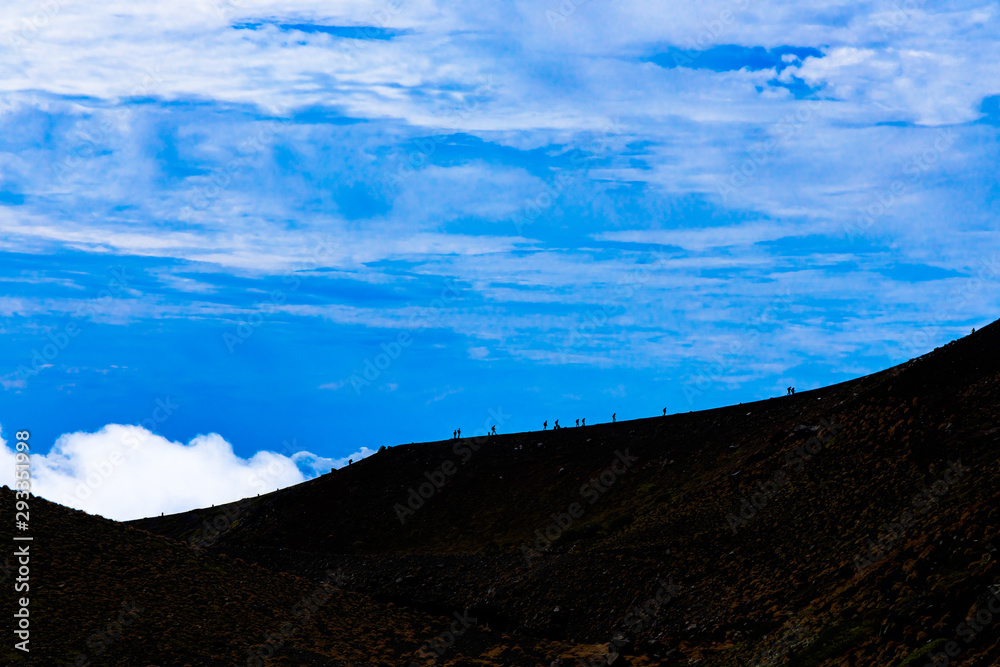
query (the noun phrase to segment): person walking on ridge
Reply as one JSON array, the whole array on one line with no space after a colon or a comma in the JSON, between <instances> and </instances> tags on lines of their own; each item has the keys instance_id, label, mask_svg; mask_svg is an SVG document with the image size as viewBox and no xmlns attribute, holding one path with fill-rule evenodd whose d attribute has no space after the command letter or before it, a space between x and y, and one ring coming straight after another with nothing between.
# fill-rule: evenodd
<instances>
[{"instance_id":1,"label":"person walking on ridge","mask_svg":"<svg viewBox=\"0 0 1000 667\"><path fill-rule=\"evenodd\" d=\"M556 419L554 423L554 429L560 429L558 419Z\"/></svg>"},{"instance_id":2,"label":"person walking on ridge","mask_svg":"<svg viewBox=\"0 0 1000 667\"><path fill-rule=\"evenodd\" d=\"M584 426L586 425L585 423L585 418L583 418L582 421L582 426L586 427Z\"/></svg>"},{"instance_id":3,"label":"person walking on ridge","mask_svg":"<svg viewBox=\"0 0 1000 667\"><path fill-rule=\"evenodd\" d=\"M616 413L613 413L612 418L613 423L617 422L616 421Z\"/></svg>"},{"instance_id":4,"label":"person walking on ridge","mask_svg":"<svg viewBox=\"0 0 1000 667\"><path fill-rule=\"evenodd\" d=\"M578 419L576 419L576 426L579 427L580 425L580 420Z\"/></svg>"},{"instance_id":5,"label":"person walking on ridge","mask_svg":"<svg viewBox=\"0 0 1000 667\"><path fill-rule=\"evenodd\" d=\"M547 428L547 420L543 422L543 430L546 430Z\"/></svg>"},{"instance_id":6,"label":"person walking on ridge","mask_svg":"<svg viewBox=\"0 0 1000 667\"><path fill-rule=\"evenodd\" d=\"M497 425L493 425L492 428L491 434L493 435L497 435L496 426Z\"/></svg>"},{"instance_id":7,"label":"person walking on ridge","mask_svg":"<svg viewBox=\"0 0 1000 667\"><path fill-rule=\"evenodd\" d=\"M664 407L663 410L663 415L665 418L666 414L666 407Z\"/></svg>"}]
</instances>

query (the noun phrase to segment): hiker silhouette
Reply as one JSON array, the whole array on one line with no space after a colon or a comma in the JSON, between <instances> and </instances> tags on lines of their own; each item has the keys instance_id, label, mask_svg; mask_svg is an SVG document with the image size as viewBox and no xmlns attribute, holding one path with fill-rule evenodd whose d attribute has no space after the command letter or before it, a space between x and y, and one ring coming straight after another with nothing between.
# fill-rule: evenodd
<instances>
[{"instance_id":1,"label":"hiker silhouette","mask_svg":"<svg viewBox=\"0 0 1000 667\"><path fill-rule=\"evenodd\" d=\"M547 428L547 420L543 422L543 430L546 430Z\"/></svg>"},{"instance_id":2,"label":"hiker silhouette","mask_svg":"<svg viewBox=\"0 0 1000 667\"><path fill-rule=\"evenodd\" d=\"M580 425L580 420L578 419L576 419L576 426L579 427Z\"/></svg>"},{"instance_id":3,"label":"hiker silhouette","mask_svg":"<svg viewBox=\"0 0 1000 667\"><path fill-rule=\"evenodd\" d=\"M492 427L492 432L491 430L492 435L497 435L496 427L494 424Z\"/></svg>"},{"instance_id":4,"label":"hiker silhouette","mask_svg":"<svg viewBox=\"0 0 1000 667\"><path fill-rule=\"evenodd\" d=\"M585 418L583 418L582 421L582 426L585 426Z\"/></svg>"},{"instance_id":5,"label":"hiker silhouette","mask_svg":"<svg viewBox=\"0 0 1000 667\"><path fill-rule=\"evenodd\" d=\"M617 422L616 421L616 413L613 413L612 418L613 423Z\"/></svg>"},{"instance_id":6,"label":"hiker silhouette","mask_svg":"<svg viewBox=\"0 0 1000 667\"><path fill-rule=\"evenodd\" d=\"M457 430L453 430L453 439L457 439Z\"/></svg>"},{"instance_id":7,"label":"hiker silhouette","mask_svg":"<svg viewBox=\"0 0 1000 667\"><path fill-rule=\"evenodd\" d=\"M461 436L461 429L457 429L457 437L460 438Z\"/></svg>"},{"instance_id":8,"label":"hiker silhouette","mask_svg":"<svg viewBox=\"0 0 1000 667\"><path fill-rule=\"evenodd\" d=\"M558 418L554 423L554 429L556 429L560 428L559 425Z\"/></svg>"},{"instance_id":9,"label":"hiker silhouette","mask_svg":"<svg viewBox=\"0 0 1000 667\"><path fill-rule=\"evenodd\" d=\"M663 408L663 416L666 416L666 408L667 407Z\"/></svg>"}]
</instances>

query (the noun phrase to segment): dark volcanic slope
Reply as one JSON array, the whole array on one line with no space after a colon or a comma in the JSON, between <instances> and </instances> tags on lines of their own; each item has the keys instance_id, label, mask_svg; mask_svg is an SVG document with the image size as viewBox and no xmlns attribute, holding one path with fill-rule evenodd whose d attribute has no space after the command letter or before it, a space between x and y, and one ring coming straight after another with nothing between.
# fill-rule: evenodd
<instances>
[{"instance_id":1,"label":"dark volcanic slope","mask_svg":"<svg viewBox=\"0 0 1000 667\"><path fill-rule=\"evenodd\" d=\"M342 574L335 572L323 585L216 553L198 552L185 544L35 498L31 501L30 592L31 641L28 661L8 636L0 650L0 665L214 665L258 664L251 655L272 655L271 664L300 665L399 664L399 656L412 654L426 641L448 626L440 619L392 605L375 604L362 594L341 590ZM5 616L9 619L15 608L11 594L17 563L5 546L3 578ZM0 489L0 514L14 517L13 491ZM0 536L6 546L13 544L6 522ZM270 636L275 651L263 648Z\"/></svg>"},{"instance_id":2,"label":"dark volcanic slope","mask_svg":"<svg viewBox=\"0 0 1000 667\"><path fill-rule=\"evenodd\" d=\"M914 361L865 378L810 392L722 409L626 422L499 436L477 445L472 439L399 446L305 484L234 505L133 522L138 527L202 546L200 559L221 553L316 582L330 567L345 572L344 587L404 614L429 614L442 627L451 611L469 609L481 628L461 636L436 665L549 665L555 658L599 658L617 631L633 642L632 664L924 665L936 652L959 651L950 664L991 665L1000 657L990 598L1000 581L995 555L1000 539L998 384L1000 377L1000 325L995 324ZM379 645L401 634L385 620L365 625L350 646ZM433 493L401 523L395 510L430 478L440 483ZM413 647L402 644L389 664L407 664ZM154 539L116 527L126 545ZM225 594L204 591L206 606ZM636 623L635 605L645 606L648 614ZM164 577L184 587L188 574ZM123 583L142 579L136 573L121 576ZM660 581L677 585L666 596Z\"/></svg>"}]
</instances>

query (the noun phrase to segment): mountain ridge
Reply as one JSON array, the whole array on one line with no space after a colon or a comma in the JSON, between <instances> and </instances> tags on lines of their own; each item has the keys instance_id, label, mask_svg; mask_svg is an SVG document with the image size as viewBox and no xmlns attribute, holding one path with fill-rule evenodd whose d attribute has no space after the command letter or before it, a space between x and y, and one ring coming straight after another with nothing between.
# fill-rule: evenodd
<instances>
[{"instance_id":1,"label":"mountain ridge","mask_svg":"<svg viewBox=\"0 0 1000 667\"><path fill-rule=\"evenodd\" d=\"M996 551L1000 541L1000 494L994 481L999 470L1000 324L996 323L891 369L831 386L742 405L608 424L396 446L301 485L222 506L117 524L52 505L68 542L83 542L92 524L112 527L107 539L145 555L157 541L223 571L237 591L267 589L281 581L306 594L336 571L342 591L368 620L392 609L399 623L365 622L349 640L343 606L324 606L316 617L341 629L326 639L305 632L265 664L332 664L352 660L398 665L439 665L666 664L923 665L937 654L971 665L996 665L1000 657L992 623L980 623L1000 590ZM179 614L197 615L225 596L224 581L188 601L164 587L159 594ZM217 657L236 646L262 641L235 629L217 642ZM110 580L116 571L88 548L87 568ZM213 664L203 650L186 644L180 655L189 664ZM280 606L256 595L255 628ZM183 569L170 580L175 588L196 574ZM129 581L144 573L134 565L120 576ZM82 581L71 579L83 595L97 595ZM172 626L166 616L154 624L164 633ZM126 634L114 644L129 656ZM46 614L58 598L45 598ZM84 567L67 559L61 568Z\"/></svg>"}]
</instances>

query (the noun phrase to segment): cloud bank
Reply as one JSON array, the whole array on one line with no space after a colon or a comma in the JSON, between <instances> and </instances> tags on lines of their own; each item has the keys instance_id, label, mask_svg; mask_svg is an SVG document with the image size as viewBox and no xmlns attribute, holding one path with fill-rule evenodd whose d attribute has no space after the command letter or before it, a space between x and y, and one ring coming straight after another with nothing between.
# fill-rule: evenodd
<instances>
[{"instance_id":1,"label":"cloud bank","mask_svg":"<svg viewBox=\"0 0 1000 667\"><path fill-rule=\"evenodd\" d=\"M343 465L347 460L332 460L303 451L286 454L262 450L247 459L236 456L230 443L217 434L199 435L186 444L170 441L140 426L111 424L94 433L78 432L62 435L47 454L31 454L32 490L34 494L63 505L121 521L226 503L300 483ZM0 482L13 488L15 451L7 444L0 429ZM375 452L365 448L349 457L358 460Z\"/></svg>"}]
</instances>

